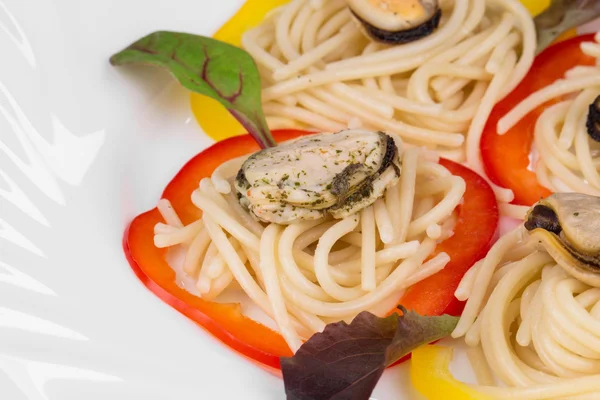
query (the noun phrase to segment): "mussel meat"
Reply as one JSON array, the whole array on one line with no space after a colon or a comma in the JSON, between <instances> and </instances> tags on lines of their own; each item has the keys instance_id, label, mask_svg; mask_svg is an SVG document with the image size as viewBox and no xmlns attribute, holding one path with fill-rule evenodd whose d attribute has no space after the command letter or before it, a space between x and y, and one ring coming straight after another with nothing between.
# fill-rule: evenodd
<instances>
[{"instance_id":1,"label":"mussel meat","mask_svg":"<svg viewBox=\"0 0 600 400\"><path fill-rule=\"evenodd\" d=\"M600 142L600 96L598 96L591 105L590 103L586 124L587 132L591 139L597 142Z\"/></svg>"},{"instance_id":2,"label":"mussel meat","mask_svg":"<svg viewBox=\"0 0 600 400\"><path fill-rule=\"evenodd\" d=\"M531 237L539 241L539 243L565 271L582 282L595 287L600 287L600 197L576 193L556 193L546 198L541 200L530 209L526 217L525 227L529 232Z\"/></svg>"},{"instance_id":3,"label":"mussel meat","mask_svg":"<svg viewBox=\"0 0 600 400\"><path fill-rule=\"evenodd\" d=\"M343 218L368 206L384 194L385 190L397 182L400 175L400 165L397 146L393 138L384 133L364 130L346 130L336 133L324 133L307 136L270 148L262 150L252 155L244 162L235 179L235 185L240 203L244 207L260 221L287 224L300 220L313 220L328 215L338 218Z\"/></svg>"}]
</instances>

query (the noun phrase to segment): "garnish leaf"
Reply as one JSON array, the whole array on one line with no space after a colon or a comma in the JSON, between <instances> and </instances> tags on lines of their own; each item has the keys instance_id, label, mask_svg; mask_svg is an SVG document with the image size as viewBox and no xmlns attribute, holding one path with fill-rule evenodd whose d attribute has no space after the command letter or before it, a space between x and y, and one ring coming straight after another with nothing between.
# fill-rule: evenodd
<instances>
[{"instance_id":1,"label":"garnish leaf","mask_svg":"<svg viewBox=\"0 0 600 400\"><path fill-rule=\"evenodd\" d=\"M438 340L449 335L458 323L458 317L446 316L426 317L400 307L403 315L395 314L382 319L366 311L361 313L349 324L340 322L327 325L324 331L316 334L303 344L293 357L281 359L281 366L288 400L368 399L386 367L397 361L419 346Z\"/></svg>"},{"instance_id":2,"label":"garnish leaf","mask_svg":"<svg viewBox=\"0 0 600 400\"><path fill-rule=\"evenodd\" d=\"M593 20L600 16L600 1L596 0L552 0L550 7L534 18L538 39L538 43L537 52L538 54L547 47L559 36L563 33Z\"/></svg>"},{"instance_id":3,"label":"garnish leaf","mask_svg":"<svg viewBox=\"0 0 600 400\"><path fill-rule=\"evenodd\" d=\"M155 65L167 68L182 85L191 91L211 97L223 104L254 138L262 148L270 147L276 145L268 127L262 110L260 77L257 66L251 56L242 49L211 38L183 33L161 31L147 35L110 58L111 64L116 66L125 64L142 63Z\"/></svg>"}]
</instances>

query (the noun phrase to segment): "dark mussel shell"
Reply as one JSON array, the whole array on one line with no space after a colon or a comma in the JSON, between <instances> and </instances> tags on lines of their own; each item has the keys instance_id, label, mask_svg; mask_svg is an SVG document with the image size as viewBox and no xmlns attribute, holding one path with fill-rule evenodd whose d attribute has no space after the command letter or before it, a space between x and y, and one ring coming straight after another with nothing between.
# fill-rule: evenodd
<instances>
[{"instance_id":1,"label":"dark mussel shell","mask_svg":"<svg viewBox=\"0 0 600 400\"><path fill-rule=\"evenodd\" d=\"M587 131L590 137L596 142L600 142L600 97L599 95L589 107L589 110L586 125Z\"/></svg>"},{"instance_id":2,"label":"dark mussel shell","mask_svg":"<svg viewBox=\"0 0 600 400\"><path fill-rule=\"evenodd\" d=\"M428 20L418 26L410 29L393 32L378 28L369 23L353 12L354 17L361 23L365 31L373 40L387 44L404 44L418 40L431 34L439 25L442 14L441 9L438 9L436 13Z\"/></svg>"}]
</instances>

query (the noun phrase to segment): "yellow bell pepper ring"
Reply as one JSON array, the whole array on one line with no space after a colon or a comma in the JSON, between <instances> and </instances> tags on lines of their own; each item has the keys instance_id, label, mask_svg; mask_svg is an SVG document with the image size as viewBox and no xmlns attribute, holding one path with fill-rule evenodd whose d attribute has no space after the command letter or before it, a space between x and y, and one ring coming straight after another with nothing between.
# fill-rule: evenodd
<instances>
[{"instance_id":1,"label":"yellow bell pepper ring","mask_svg":"<svg viewBox=\"0 0 600 400\"><path fill-rule=\"evenodd\" d=\"M244 32L259 25L264 19L267 14L274 9L287 3L291 0L247 0L233 17L226 22L213 36L213 38L229 43L236 46L241 46L241 39Z\"/></svg>"},{"instance_id":2,"label":"yellow bell pepper ring","mask_svg":"<svg viewBox=\"0 0 600 400\"><path fill-rule=\"evenodd\" d=\"M412 352L410 370L410 376L412 384L419 393L429 400L492 400L493 398L485 394L478 392L469 385L461 382L455 379L449 369L450 364L453 352L453 348L436 345L427 345L419 348Z\"/></svg>"},{"instance_id":3,"label":"yellow bell pepper ring","mask_svg":"<svg viewBox=\"0 0 600 400\"><path fill-rule=\"evenodd\" d=\"M549 7L551 3L551 0L521 0L521 2L529 11L531 15L535 17Z\"/></svg>"},{"instance_id":4,"label":"yellow bell pepper ring","mask_svg":"<svg viewBox=\"0 0 600 400\"><path fill-rule=\"evenodd\" d=\"M199 94L191 93L191 108L200 126L209 137L216 141L245 133L245 129L222 105L215 100ZM289 0L247 0L233 17L229 20L214 34L213 38L241 47L241 39L244 32L260 24L270 11L289 2ZM533 16L537 15L550 5L551 0L521 0ZM571 32L562 39L575 35L577 33Z\"/></svg>"}]
</instances>

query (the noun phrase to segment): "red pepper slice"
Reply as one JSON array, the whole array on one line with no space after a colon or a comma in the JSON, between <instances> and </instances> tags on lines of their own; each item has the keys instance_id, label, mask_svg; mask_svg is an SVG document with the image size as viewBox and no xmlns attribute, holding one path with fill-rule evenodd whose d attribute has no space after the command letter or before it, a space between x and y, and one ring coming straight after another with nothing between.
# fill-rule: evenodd
<instances>
[{"instance_id":1,"label":"red pepper slice","mask_svg":"<svg viewBox=\"0 0 600 400\"><path fill-rule=\"evenodd\" d=\"M164 301L204 328L228 346L254 362L275 372L279 367L279 357L291 355L290 349L278 333L243 315L238 304L222 304L205 301L180 288L175 281L175 274L165 260L166 250L155 248L153 240L154 225L163 220L159 212L155 209L135 217L124 235L124 249L131 266L143 284ZM461 276L488 248L495 232L498 220L498 214L494 195L488 184L478 175L466 168L452 162L443 160L443 165L466 180L467 186L464 202L459 211L459 219L454 236L441 244L439 251L446 251L452 259L441 278L432 277L417 286L424 289L413 288L405 299L409 307L430 314L440 314L448 310L455 311L450 300ZM256 151L259 147L248 134L230 138L217 143L197 155L186 164L169 184L162 195L170 200L185 225L201 217L201 212L191 203L191 194L202 178L209 176L215 168L226 160ZM273 131L274 138L279 142L310 133L296 130ZM436 296L431 296L430 291L436 292Z\"/></svg>"},{"instance_id":2,"label":"red pepper slice","mask_svg":"<svg viewBox=\"0 0 600 400\"><path fill-rule=\"evenodd\" d=\"M279 370L279 356L292 356L291 351L280 334L245 316L241 313L239 304L223 304L205 301L181 288L177 285L174 272L165 260L166 250L155 247L153 240L155 224L164 220L156 208L136 217L131 223L125 233L123 244L128 261L138 277L154 294L204 328L228 346L267 369ZM200 180L211 175L215 168L225 161L260 150L258 146L249 134L230 138L216 143L191 159L178 173L164 190L162 198L169 199L184 224L190 224L201 217L201 211L191 203L191 194L198 186ZM291 130L273 131L275 139L280 142L311 133L305 131Z\"/></svg>"},{"instance_id":3,"label":"red pepper slice","mask_svg":"<svg viewBox=\"0 0 600 400\"><path fill-rule=\"evenodd\" d=\"M537 56L529 72L520 84L504 99L496 105L485 127L480 144L485 171L491 180L500 186L512 189L515 195L513 203L523 205L532 205L541 198L550 195L550 191L538 182L535 173L527 169L530 163L529 158L534 135L534 129L537 119L544 110L561 99L555 99L542 105L530 113L504 135L498 135L496 128L498 121L515 106L531 94L563 77L566 71L578 65L595 65L595 59L584 54L579 47L581 43L587 41L593 41L593 35L583 35L552 45Z\"/></svg>"}]
</instances>

